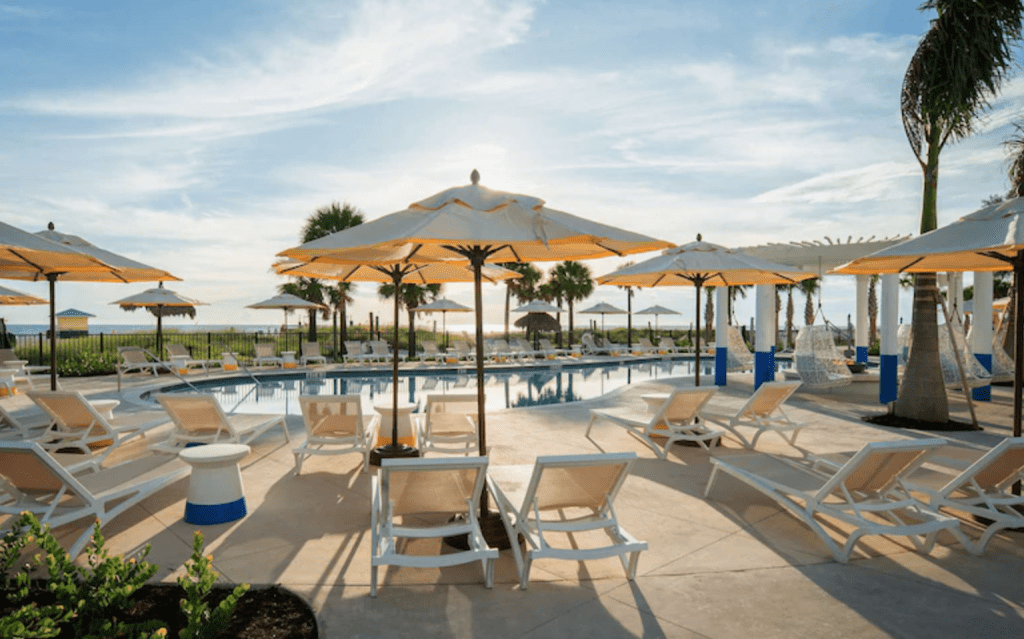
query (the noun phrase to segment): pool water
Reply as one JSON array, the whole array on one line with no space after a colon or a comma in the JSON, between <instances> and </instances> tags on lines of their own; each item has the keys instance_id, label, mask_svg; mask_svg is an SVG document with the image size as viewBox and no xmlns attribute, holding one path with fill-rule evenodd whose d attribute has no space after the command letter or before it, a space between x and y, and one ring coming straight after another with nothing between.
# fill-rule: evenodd
<instances>
[{"instance_id":1,"label":"pool water","mask_svg":"<svg viewBox=\"0 0 1024 639\"><path fill-rule=\"evenodd\" d=\"M694 376L694 360L679 358L629 362L618 364L603 363L526 367L509 370L485 371L486 406L491 410L571 402L594 398L626 385L664 378ZM301 394L333 395L340 394L361 394L372 404L389 405L392 400L392 376L390 371L375 372L370 375L339 371L260 375L261 384L257 385L249 378L239 378L191 382L200 391L214 394L228 413L300 414L298 398ZM477 388L475 368L463 368L449 371L401 371L399 381L399 401L422 404L427 393L475 393ZM712 384L714 379L714 366L701 361L702 382ZM192 392L190 387L183 385L162 390L164 392Z\"/></svg>"}]
</instances>

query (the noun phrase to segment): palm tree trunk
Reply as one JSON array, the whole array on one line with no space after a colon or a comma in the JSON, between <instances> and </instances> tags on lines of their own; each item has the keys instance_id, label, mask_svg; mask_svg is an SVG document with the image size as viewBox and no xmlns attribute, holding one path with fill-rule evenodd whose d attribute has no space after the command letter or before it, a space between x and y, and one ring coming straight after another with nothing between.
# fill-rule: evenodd
<instances>
[{"instance_id":1,"label":"palm tree trunk","mask_svg":"<svg viewBox=\"0 0 1024 639\"><path fill-rule=\"evenodd\" d=\"M567 300L568 306L568 320L569 326L568 347L572 348L571 347L573 343L573 333L574 329L573 318L573 301L571 298Z\"/></svg>"},{"instance_id":2,"label":"palm tree trunk","mask_svg":"<svg viewBox=\"0 0 1024 639\"><path fill-rule=\"evenodd\" d=\"M935 273L921 273L916 276L912 330L913 346L894 409L895 415L909 419L946 424L949 418L948 403L939 356L936 302L937 287Z\"/></svg>"},{"instance_id":3,"label":"palm tree trunk","mask_svg":"<svg viewBox=\"0 0 1024 639\"><path fill-rule=\"evenodd\" d=\"M510 338L510 328L509 324L511 291L511 287L506 281L505 311L504 309L504 337L507 343Z\"/></svg>"},{"instance_id":4,"label":"palm tree trunk","mask_svg":"<svg viewBox=\"0 0 1024 639\"><path fill-rule=\"evenodd\" d=\"M320 309L309 309L309 321L308 342L317 342L317 331L316 316Z\"/></svg>"},{"instance_id":5,"label":"palm tree trunk","mask_svg":"<svg viewBox=\"0 0 1024 639\"><path fill-rule=\"evenodd\" d=\"M795 310L793 300L793 286L788 286L788 293L786 319L786 325L787 345L790 349L794 347L793 338L793 331Z\"/></svg>"},{"instance_id":6,"label":"palm tree trunk","mask_svg":"<svg viewBox=\"0 0 1024 639\"><path fill-rule=\"evenodd\" d=\"M340 329L340 338L343 344L347 339L347 324L346 303L343 298L339 308L340 317L339 318L341 324Z\"/></svg>"}]
</instances>

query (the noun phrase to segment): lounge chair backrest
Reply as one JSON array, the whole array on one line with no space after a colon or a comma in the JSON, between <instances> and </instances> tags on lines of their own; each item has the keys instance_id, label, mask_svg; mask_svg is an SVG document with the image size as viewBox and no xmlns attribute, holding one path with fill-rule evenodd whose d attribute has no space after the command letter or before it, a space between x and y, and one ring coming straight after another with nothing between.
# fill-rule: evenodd
<instances>
[{"instance_id":1,"label":"lounge chair backrest","mask_svg":"<svg viewBox=\"0 0 1024 639\"><path fill-rule=\"evenodd\" d=\"M356 341L343 341L346 353L351 356L356 355L362 354L362 342Z\"/></svg>"},{"instance_id":2,"label":"lounge chair backrest","mask_svg":"<svg viewBox=\"0 0 1024 639\"><path fill-rule=\"evenodd\" d=\"M4 349L0 349L0 365L6 362L11 361L15 361L19 359L15 354L13 349L6 348Z\"/></svg>"},{"instance_id":3,"label":"lounge chair backrest","mask_svg":"<svg viewBox=\"0 0 1024 639\"><path fill-rule=\"evenodd\" d=\"M390 349L387 344L387 343L382 340L376 340L369 342L371 347L371 352L376 355L390 355L391 353Z\"/></svg>"},{"instance_id":4,"label":"lounge chair backrest","mask_svg":"<svg viewBox=\"0 0 1024 639\"><path fill-rule=\"evenodd\" d=\"M892 487L899 478L904 477L924 463L940 447L947 443L939 438L891 442L876 442L868 443L859 451L824 484L816 496L821 501L828 495L840 490L840 486L844 486L848 491L866 493L883 493Z\"/></svg>"},{"instance_id":5,"label":"lounge chair backrest","mask_svg":"<svg viewBox=\"0 0 1024 639\"><path fill-rule=\"evenodd\" d=\"M79 392L65 391L47 391L45 392L30 392L29 396L44 410L52 416L63 429L73 432L92 427L98 427L109 431L109 426L106 421L84 397Z\"/></svg>"},{"instance_id":6,"label":"lounge chair backrest","mask_svg":"<svg viewBox=\"0 0 1024 639\"><path fill-rule=\"evenodd\" d=\"M557 350L555 346L551 343L550 339L546 338L539 338L538 342L541 348L546 351L552 351Z\"/></svg>"},{"instance_id":7,"label":"lounge chair backrest","mask_svg":"<svg viewBox=\"0 0 1024 639\"><path fill-rule=\"evenodd\" d=\"M525 514L534 512L534 506L541 511L578 507L605 510L614 500L636 457L636 453L612 453L604 454L538 457L519 512Z\"/></svg>"},{"instance_id":8,"label":"lounge chair backrest","mask_svg":"<svg viewBox=\"0 0 1024 639\"><path fill-rule=\"evenodd\" d=\"M425 340L420 342L423 349L426 354L431 355L439 354L440 352L435 342L429 340Z\"/></svg>"},{"instance_id":9,"label":"lounge chair backrest","mask_svg":"<svg viewBox=\"0 0 1024 639\"><path fill-rule=\"evenodd\" d=\"M943 492L947 492L972 480L985 490L1001 489L1018 478L1024 471L1024 438L1007 438L994 447L969 467L949 484L943 488Z\"/></svg>"},{"instance_id":10,"label":"lounge chair backrest","mask_svg":"<svg viewBox=\"0 0 1024 639\"><path fill-rule=\"evenodd\" d=\"M669 337L661 337L659 340L659 347L664 348L670 348L674 349L676 346L673 338Z\"/></svg>"},{"instance_id":11,"label":"lounge chair backrest","mask_svg":"<svg viewBox=\"0 0 1024 639\"><path fill-rule=\"evenodd\" d=\"M181 344L174 343L172 344L166 344L165 347L170 357L191 357L191 356L186 347Z\"/></svg>"},{"instance_id":12,"label":"lounge chair backrest","mask_svg":"<svg viewBox=\"0 0 1024 639\"><path fill-rule=\"evenodd\" d=\"M392 503L392 515L430 513L460 513L476 507L482 490L488 457L471 457L464 459L438 458L434 459L386 459L382 461L381 484L384 498Z\"/></svg>"},{"instance_id":13,"label":"lounge chair backrest","mask_svg":"<svg viewBox=\"0 0 1024 639\"><path fill-rule=\"evenodd\" d=\"M741 409L740 415L752 414L761 417L768 417L799 388L802 382L797 381L793 382L764 382Z\"/></svg>"},{"instance_id":14,"label":"lounge chair backrest","mask_svg":"<svg viewBox=\"0 0 1024 639\"><path fill-rule=\"evenodd\" d=\"M255 343L255 357L274 357L274 344L269 342L265 343Z\"/></svg>"},{"instance_id":15,"label":"lounge chair backrest","mask_svg":"<svg viewBox=\"0 0 1024 639\"><path fill-rule=\"evenodd\" d=\"M471 354L471 349L468 342L461 340L454 340L452 343L452 347L460 354Z\"/></svg>"},{"instance_id":16,"label":"lounge chair backrest","mask_svg":"<svg viewBox=\"0 0 1024 639\"><path fill-rule=\"evenodd\" d=\"M178 429L191 434L214 434L223 431L228 434L233 434L230 424L215 397L209 394L177 393L162 393L155 396L158 401L174 422Z\"/></svg>"},{"instance_id":17,"label":"lounge chair backrest","mask_svg":"<svg viewBox=\"0 0 1024 639\"><path fill-rule=\"evenodd\" d=\"M469 426L464 417L469 416L474 422L474 432L478 413L477 394L446 394L428 395L424 411L428 429L432 432L438 433L468 432Z\"/></svg>"},{"instance_id":18,"label":"lounge chair backrest","mask_svg":"<svg viewBox=\"0 0 1024 639\"><path fill-rule=\"evenodd\" d=\"M302 342L300 346L301 357L320 357L321 355L320 342Z\"/></svg>"},{"instance_id":19,"label":"lounge chair backrest","mask_svg":"<svg viewBox=\"0 0 1024 639\"><path fill-rule=\"evenodd\" d=\"M364 422L362 412L360 395L302 395L299 399L305 424L310 436L323 436L356 435L362 431Z\"/></svg>"},{"instance_id":20,"label":"lounge chair backrest","mask_svg":"<svg viewBox=\"0 0 1024 639\"><path fill-rule=\"evenodd\" d=\"M640 346L647 349L653 349L654 347L648 338L643 337L639 337L637 341Z\"/></svg>"},{"instance_id":21,"label":"lounge chair backrest","mask_svg":"<svg viewBox=\"0 0 1024 639\"><path fill-rule=\"evenodd\" d=\"M670 423L687 423L692 421L698 412L712 397L719 390L714 386L708 387L688 388L679 389L673 392L662 407L658 415L658 421L663 420Z\"/></svg>"},{"instance_id":22,"label":"lounge chair backrest","mask_svg":"<svg viewBox=\"0 0 1024 639\"><path fill-rule=\"evenodd\" d=\"M66 485L66 473L59 472L59 466L55 461L48 463L52 459L36 442L5 442L0 445L0 477L10 483L10 487L27 496L38 497L54 494Z\"/></svg>"},{"instance_id":23,"label":"lounge chair backrest","mask_svg":"<svg viewBox=\"0 0 1024 639\"><path fill-rule=\"evenodd\" d=\"M145 364L149 362L145 352L142 348L136 347L119 347L119 353L125 364Z\"/></svg>"}]
</instances>

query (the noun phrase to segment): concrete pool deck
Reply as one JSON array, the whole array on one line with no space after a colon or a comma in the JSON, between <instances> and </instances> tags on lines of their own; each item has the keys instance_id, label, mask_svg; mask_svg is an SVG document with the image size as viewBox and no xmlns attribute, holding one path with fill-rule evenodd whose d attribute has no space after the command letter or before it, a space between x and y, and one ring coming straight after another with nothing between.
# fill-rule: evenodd
<instances>
[{"instance_id":1,"label":"concrete pool deck","mask_svg":"<svg viewBox=\"0 0 1024 639\"><path fill-rule=\"evenodd\" d=\"M537 560L528 591L520 591L510 550L501 553L492 590L484 588L478 563L442 569L383 569L379 598L370 599L370 476L361 472L359 455L311 458L296 478L291 448L303 437L300 418L288 417L292 443L273 430L253 442L253 452L241 463L250 515L233 523L201 527L222 581L284 585L307 599L316 610L324 637L823 637L908 637L1013 636L1024 626L1024 533L998 533L984 557L973 557L946 536L929 556L917 554L905 539L863 538L848 565L835 564L824 544L797 519L760 494L727 477L720 478L710 500L702 497L711 468L708 452L676 445L665 462L621 428L602 421L585 437L589 408L628 405L643 409L641 394L691 384L693 379L673 378L629 386L597 400L488 413L491 465L531 463L538 454L634 451L640 456L615 505L622 527L651 546L641 557L636 582L627 582L617 559L581 563ZM787 455L847 451L871 441L936 435L867 425L860 416L881 413L875 384L856 384L824 392L799 391L789 402L793 419L807 422L796 450L771 434L760 438L758 450ZM188 482L186 478L141 503L104 527L110 551L132 553L151 543L150 561L162 567L155 579L172 581L189 555L193 526L182 521ZM938 433L940 437L988 447L1011 433L1011 389L993 386L993 402L975 404L983 432ZM118 397L113 377L62 380L64 387L92 398ZM752 391L751 376L739 374L718 395L736 405ZM121 447L108 463L145 453L146 444L160 437L160 431ZM970 421L962 394L949 393L953 418ZM425 554L444 552L439 542L421 542L409 548ZM737 441L728 439L713 455L743 453ZM2 400L11 411L30 404L25 396ZM977 538L978 527L966 522L967 535ZM115 413L140 410L137 405L124 404ZM128 386L153 383L139 375Z\"/></svg>"}]
</instances>

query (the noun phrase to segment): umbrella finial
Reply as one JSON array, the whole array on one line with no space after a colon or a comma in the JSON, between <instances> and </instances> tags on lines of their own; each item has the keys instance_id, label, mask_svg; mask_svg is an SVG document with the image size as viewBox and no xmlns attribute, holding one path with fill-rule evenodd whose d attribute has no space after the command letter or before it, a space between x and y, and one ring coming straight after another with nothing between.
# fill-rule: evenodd
<instances>
[{"instance_id":1,"label":"umbrella finial","mask_svg":"<svg viewBox=\"0 0 1024 639\"><path fill-rule=\"evenodd\" d=\"M48 230L52 231L55 230L55 226L53 222L52 221L48 223Z\"/></svg>"},{"instance_id":2,"label":"umbrella finial","mask_svg":"<svg viewBox=\"0 0 1024 639\"><path fill-rule=\"evenodd\" d=\"M699 232L697 235L697 242L702 241L702 236Z\"/></svg>"},{"instance_id":3,"label":"umbrella finial","mask_svg":"<svg viewBox=\"0 0 1024 639\"><path fill-rule=\"evenodd\" d=\"M471 173L470 177L472 185L476 185L478 184L480 179L480 175L478 171L475 168Z\"/></svg>"}]
</instances>

